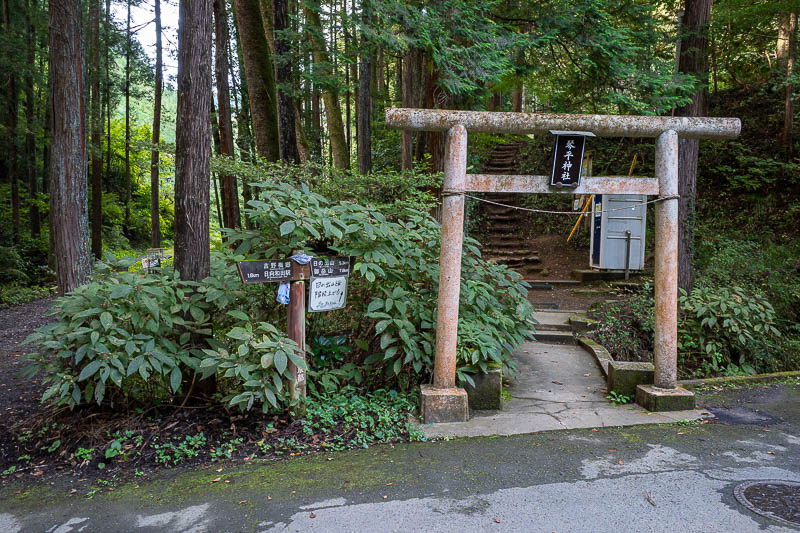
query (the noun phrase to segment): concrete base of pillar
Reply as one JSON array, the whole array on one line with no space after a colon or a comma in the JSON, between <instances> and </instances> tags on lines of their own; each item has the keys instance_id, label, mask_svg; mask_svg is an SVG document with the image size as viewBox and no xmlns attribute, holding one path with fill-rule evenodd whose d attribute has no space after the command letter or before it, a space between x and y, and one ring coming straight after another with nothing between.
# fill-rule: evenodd
<instances>
[{"instance_id":1,"label":"concrete base of pillar","mask_svg":"<svg viewBox=\"0 0 800 533\"><path fill-rule=\"evenodd\" d=\"M651 385L638 385L636 391L636 403L649 411L657 412L668 411L672 411L691 410L695 408L695 394L681 387L677 387L673 389L664 389Z\"/></svg>"},{"instance_id":2,"label":"concrete base of pillar","mask_svg":"<svg viewBox=\"0 0 800 533\"><path fill-rule=\"evenodd\" d=\"M421 385L421 416L424 424L435 423L464 422L469 419L468 394L463 388L436 388L432 385Z\"/></svg>"}]
</instances>

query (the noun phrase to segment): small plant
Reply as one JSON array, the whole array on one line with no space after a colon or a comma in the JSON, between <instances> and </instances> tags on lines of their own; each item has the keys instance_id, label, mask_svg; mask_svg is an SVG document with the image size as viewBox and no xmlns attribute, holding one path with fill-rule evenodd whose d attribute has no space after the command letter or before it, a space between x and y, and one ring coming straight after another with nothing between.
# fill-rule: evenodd
<instances>
[{"instance_id":1,"label":"small plant","mask_svg":"<svg viewBox=\"0 0 800 533\"><path fill-rule=\"evenodd\" d=\"M157 444L157 438L154 438L154 442L153 447L156 453L155 459L157 463L168 465L176 465L198 456L201 452L202 448L206 445L206 436L201 432L195 435L187 435L181 440L175 440L161 444Z\"/></svg>"},{"instance_id":2,"label":"small plant","mask_svg":"<svg viewBox=\"0 0 800 533\"><path fill-rule=\"evenodd\" d=\"M609 393L605 398L611 401L612 405L616 406L619 405L623 405L631 402L632 398L630 396L619 394L615 391L609 391Z\"/></svg>"},{"instance_id":3,"label":"small plant","mask_svg":"<svg viewBox=\"0 0 800 533\"><path fill-rule=\"evenodd\" d=\"M117 439L112 441L108 448L106 449L105 454L105 458L108 459L114 458L122 453L122 443Z\"/></svg>"},{"instance_id":4,"label":"small plant","mask_svg":"<svg viewBox=\"0 0 800 533\"><path fill-rule=\"evenodd\" d=\"M220 443L210 450L210 454L212 461L218 461L231 458L239 446L241 446L243 442L243 438L237 438L226 442Z\"/></svg>"},{"instance_id":5,"label":"small plant","mask_svg":"<svg viewBox=\"0 0 800 533\"><path fill-rule=\"evenodd\" d=\"M44 447L43 446L43 450L49 453L52 453L58 449L61 445L61 440L57 439L48 446Z\"/></svg>"},{"instance_id":6,"label":"small plant","mask_svg":"<svg viewBox=\"0 0 800 533\"><path fill-rule=\"evenodd\" d=\"M11 466L2 472L2 475L10 475L16 472L17 467L15 466L17 465L13 465Z\"/></svg>"},{"instance_id":7,"label":"small plant","mask_svg":"<svg viewBox=\"0 0 800 533\"><path fill-rule=\"evenodd\" d=\"M91 448L87 449L87 448L80 447L74 454L75 458L81 462L91 462L95 449Z\"/></svg>"}]
</instances>

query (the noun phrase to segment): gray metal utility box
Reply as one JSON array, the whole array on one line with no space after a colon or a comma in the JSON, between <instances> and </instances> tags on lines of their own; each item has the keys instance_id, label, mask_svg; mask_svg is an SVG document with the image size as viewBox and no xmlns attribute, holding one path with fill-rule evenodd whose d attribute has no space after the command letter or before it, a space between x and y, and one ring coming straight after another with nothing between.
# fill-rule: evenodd
<instances>
[{"instance_id":1,"label":"gray metal utility box","mask_svg":"<svg viewBox=\"0 0 800 533\"><path fill-rule=\"evenodd\" d=\"M628 257L628 270L643 270L645 253L646 213L646 195L594 195L592 199L590 262L591 267L600 269L621 271L626 269L626 257Z\"/></svg>"}]
</instances>

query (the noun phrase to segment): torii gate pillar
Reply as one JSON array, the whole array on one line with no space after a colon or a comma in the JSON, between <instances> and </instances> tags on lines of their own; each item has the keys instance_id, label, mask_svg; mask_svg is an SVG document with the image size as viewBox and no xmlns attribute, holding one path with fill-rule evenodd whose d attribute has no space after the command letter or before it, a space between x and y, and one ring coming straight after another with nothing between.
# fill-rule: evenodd
<instances>
[{"instance_id":1,"label":"torii gate pillar","mask_svg":"<svg viewBox=\"0 0 800 533\"><path fill-rule=\"evenodd\" d=\"M457 362L456 353L462 255L467 153L467 130L463 125L457 124L448 130L446 139L442 210L442 237L440 253L440 271L437 310L436 341L433 384L421 386L421 414L424 423L465 421L469 418L468 397L465 389L456 387L455 378Z\"/></svg>"}]
</instances>

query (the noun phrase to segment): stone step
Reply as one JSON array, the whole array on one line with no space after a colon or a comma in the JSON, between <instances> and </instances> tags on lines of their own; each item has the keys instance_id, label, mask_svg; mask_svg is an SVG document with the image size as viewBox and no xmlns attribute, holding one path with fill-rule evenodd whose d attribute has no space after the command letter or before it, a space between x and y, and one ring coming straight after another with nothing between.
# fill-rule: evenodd
<instances>
[{"instance_id":1,"label":"stone step","mask_svg":"<svg viewBox=\"0 0 800 533\"><path fill-rule=\"evenodd\" d=\"M541 323L535 327L537 332L568 332L572 333L572 328L570 324L549 324Z\"/></svg>"},{"instance_id":2,"label":"stone step","mask_svg":"<svg viewBox=\"0 0 800 533\"><path fill-rule=\"evenodd\" d=\"M574 336L571 331L552 331L540 330L538 326L534 335L536 341L547 344L566 345L574 345L576 344Z\"/></svg>"},{"instance_id":3,"label":"stone step","mask_svg":"<svg viewBox=\"0 0 800 533\"><path fill-rule=\"evenodd\" d=\"M482 251L485 255L498 255L519 256L523 256L534 255L538 257L538 252L527 249L509 248L505 248L497 246L493 246L489 247L485 247Z\"/></svg>"},{"instance_id":4,"label":"stone step","mask_svg":"<svg viewBox=\"0 0 800 533\"><path fill-rule=\"evenodd\" d=\"M555 286L576 286L581 285L581 282L576 280L540 279L525 279L524 281L528 283L546 283Z\"/></svg>"},{"instance_id":5,"label":"stone step","mask_svg":"<svg viewBox=\"0 0 800 533\"><path fill-rule=\"evenodd\" d=\"M489 228L492 233L502 233L519 232L521 228L519 224L501 223L496 224L491 224Z\"/></svg>"},{"instance_id":6,"label":"stone step","mask_svg":"<svg viewBox=\"0 0 800 533\"><path fill-rule=\"evenodd\" d=\"M495 252L499 254L507 253L522 250L527 254L538 254L538 251L532 250L528 248L521 248L525 244L514 242L505 242L497 240L493 240L484 244L482 250L485 253L491 253Z\"/></svg>"},{"instance_id":7,"label":"stone step","mask_svg":"<svg viewBox=\"0 0 800 533\"><path fill-rule=\"evenodd\" d=\"M543 266L531 265L515 267L513 269L521 274L523 278L540 273L543 270Z\"/></svg>"},{"instance_id":8,"label":"stone step","mask_svg":"<svg viewBox=\"0 0 800 533\"><path fill-rule=\"evenodd\" d=\"M497 263L513 266L529 264L539 264L540 260L539 256L535 255L521 256L500 255L496 256L488 256L487 260L493 261Z\"/></svg>"},{"instance_id":9,"label":"stone step","mask_svg":"<svg viewBox=\"0 0 800 533\"><path fill-rule=\"evenodd\" d=\"M495 213L487 215L486 219L490 221L507 221L520 219L524 218L517 211L509 210L504 213Z\"/></svg>"},{"instance_id":10,"label":"stone step","mask_svg":"<svg viewBox=\"0 0 800 533\"><path fill-rule=\"evenodd\" d=\"M624 272L620 271L606 271L586 269L576 269L571 272L572 277L583 282L592 281L598 281L602 280L607 281L624 279ZM631 271L629 276L639 276L643 273L639 271Z\"/></svg>"}]
</instances>

